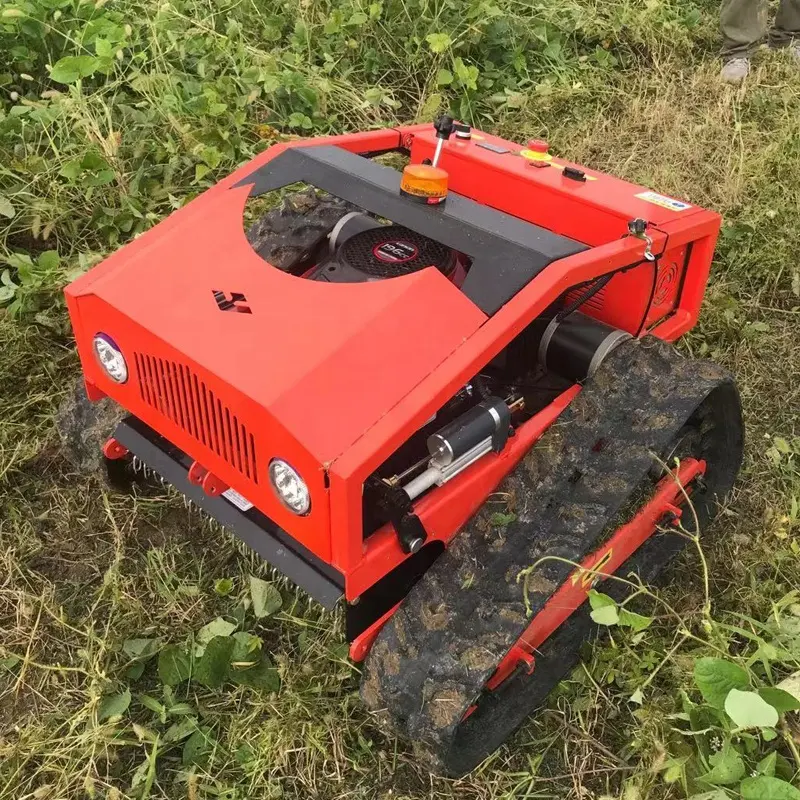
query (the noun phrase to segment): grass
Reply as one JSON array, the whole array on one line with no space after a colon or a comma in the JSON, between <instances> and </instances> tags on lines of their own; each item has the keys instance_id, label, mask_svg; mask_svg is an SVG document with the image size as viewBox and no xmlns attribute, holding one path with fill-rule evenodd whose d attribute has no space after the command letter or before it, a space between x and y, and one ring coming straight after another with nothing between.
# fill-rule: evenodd
<instances>
[{"instance_id":1,"label":"grass","mask_svg":"<svg viewBox=\"0 0 800 800\"><path fill-rule=\"evenodd\" d=\"M514 3L294 3L217 7L206 3L60 2L13 5L23 17L0 12L0 258L7 261L0 335L0 798L347 798L678 797L697 791L698 764L715 749L703 735L687 735L678 716L687 711L682 695L699 702L693 673L701 656L723 656L748 669L754 682L767 680L751 637L791 650L772 622L791 614L800 582L800 549L796 541L800 492L800 336L800 228L796 221L800 198L800 76L782 53L761 53L744 92L721 86L713 56L716 2L545 2L536 13ZM357 700L358 670L345 659L339 617L323 613L284 583L282 610L257 621L249 605L251 575L273 580L263 565L172 496L121 497L70 471L60 457L52 416L78 369L58 292L64 281L176 207L283 132L338 130L427 115L446 102L462 115L518 140L542 134L566 157L722 211L726 220L701 321L681 347L727 365L740 383L748 431L746 462L735 495L703 545L704 560L688 552L670 584L640 605L655 621L641 636L615 628L586 651L584 663L560 688L544 712L474 774L458 783L432 777L418 766L408 745L382 736ZM278 692L259 693L244 687L163 686L153 662L135 679L124 642L144 638L179 644L221 615L260 636L282 679ZM776 741L731 734L751 770L762 754L774 751L788 764L788 781L799 768L800 728L790 712L781 722ZM77 53L98 59L80 82L50 80L46 64ZM800 667L795 651L766 657L778 680ZM124 697L129 686L133 698L119 717L107 715L109 698ZM106 26L93 39L85 30L94 19ZM741 796L738 779L721 796Z\"/></svg>"}]
</instances>

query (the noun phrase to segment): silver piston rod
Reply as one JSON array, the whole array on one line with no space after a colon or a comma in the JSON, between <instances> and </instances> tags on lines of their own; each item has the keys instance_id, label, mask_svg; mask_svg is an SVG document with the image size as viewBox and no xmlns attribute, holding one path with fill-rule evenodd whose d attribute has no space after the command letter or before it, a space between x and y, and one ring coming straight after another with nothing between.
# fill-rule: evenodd
<instances>
[{"instance_id":1,"label":"silver piston rod","mask_svg":"<svg viewBox=\"0 0 800 800\"><path fill-rule=\"evenodd\" d=\"M517 410L518 402L511 407L501 398L489 397L428 438L427 445L429 453L428 468L403 486L405 493L413 500L435 485L441 486L479 459L490 452L501 452L509 437L512 410Z\"/></svg>"}]
</instances>

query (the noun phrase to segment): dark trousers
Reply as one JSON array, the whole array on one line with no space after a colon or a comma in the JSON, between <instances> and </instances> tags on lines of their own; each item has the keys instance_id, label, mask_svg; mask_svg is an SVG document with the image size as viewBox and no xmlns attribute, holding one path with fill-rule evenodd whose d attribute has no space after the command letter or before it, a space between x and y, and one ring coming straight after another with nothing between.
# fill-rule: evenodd
<instances>
[{"instance_id":1,"label":"dark trousers","mask_svg":"<svg viewBox=\"0 0 800 800\"><path fill-rule=\"evenodd\" d=\"M723 0L721 19L721 26L723 37L722 57L726 60L749 55L756 46L764 37L768 29L768 8L766 0ZM774 47L781 47L789 45L795 40L800 44L800 0L781 0L773 28L769 32L769 44Z\"/></svg>"}]
</instances>

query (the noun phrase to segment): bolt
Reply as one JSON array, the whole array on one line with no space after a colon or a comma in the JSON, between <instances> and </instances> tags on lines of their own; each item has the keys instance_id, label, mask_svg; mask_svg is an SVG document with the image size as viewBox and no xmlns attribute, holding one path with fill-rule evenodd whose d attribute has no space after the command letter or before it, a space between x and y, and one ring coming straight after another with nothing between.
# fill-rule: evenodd
<instances>
[{"instance_id":1,"label":"bolt","mask_svg":"<svg viewBox=\"0 0 800 800\"><path fill-rule=\"evenodd\" d=\"M414 554L418 552L421 548L424 543L424 539L418 537L411 539L408 543L408 549L409 553Z\"/></svg>"}]
</instances>

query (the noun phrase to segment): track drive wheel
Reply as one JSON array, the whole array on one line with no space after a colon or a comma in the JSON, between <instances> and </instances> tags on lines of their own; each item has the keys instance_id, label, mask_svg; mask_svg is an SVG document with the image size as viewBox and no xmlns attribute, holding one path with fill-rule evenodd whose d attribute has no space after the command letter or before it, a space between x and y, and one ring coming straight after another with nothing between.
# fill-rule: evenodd
<instances>
[{"instance_id":1,"label":"track drive wheel","mask_svg":"<svg viewBox=\"0 0 800 800\"><path fill-rule=\"evenodd\" d=\"M411 739L433 769L457 778L470 771L495 750L544 702L548 694L578 661L580 645L594 630L586 600L588 590L607 575L637 573L644 582L655 581L685 542L684 536L664 532L677 518L689 532L696 527L683 490L689 495L701 526L706 526L732 485L741 461L742 427L738 394L730 377L711 363L685 360L668 345L650 338L620 345L559 419L501 484L494 497L506 498L506 509L489 502L465 527L412 591L381 632L365 662L361 696L391 731ZM624 584L607 579L601 590L621 600L627 591ZM522 581L519 575L536 564Z\"/></svg>"}]
</instances>

